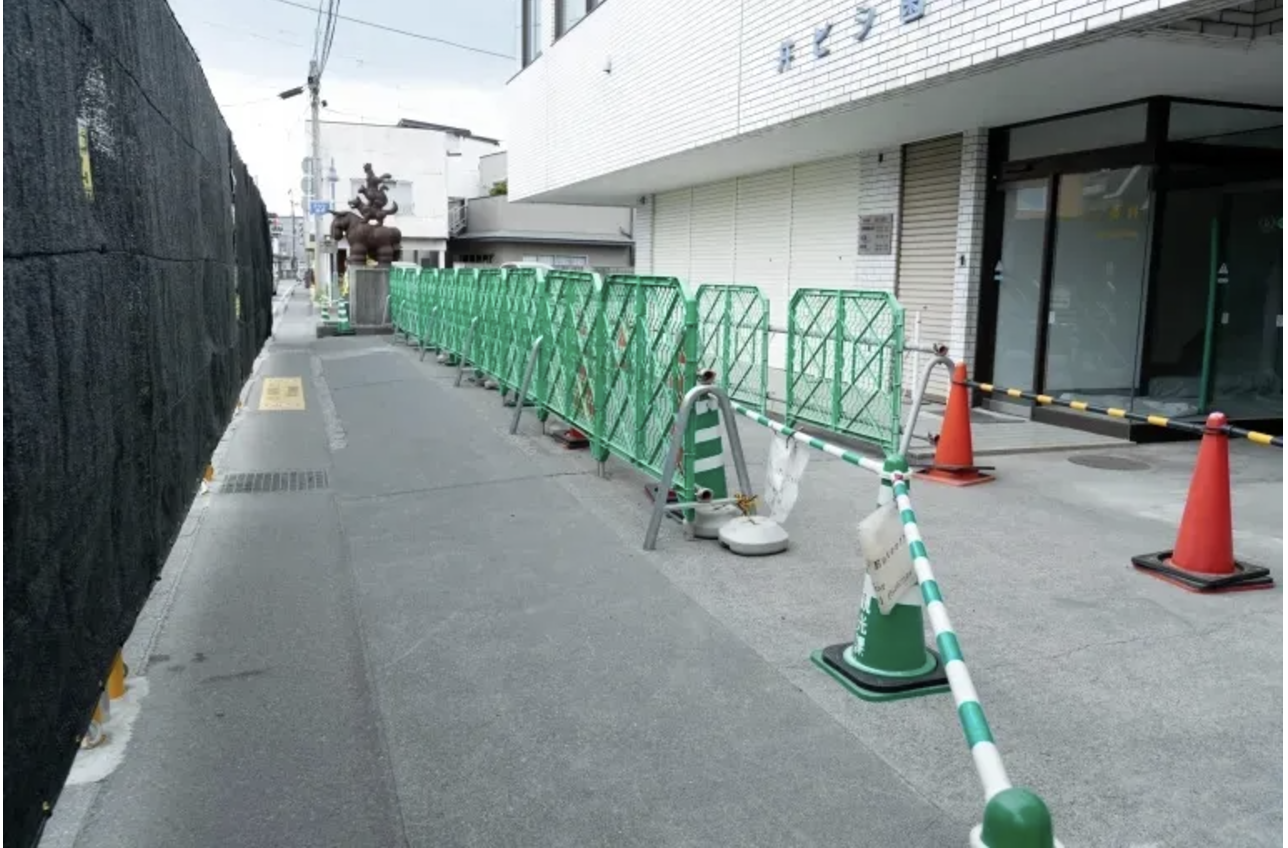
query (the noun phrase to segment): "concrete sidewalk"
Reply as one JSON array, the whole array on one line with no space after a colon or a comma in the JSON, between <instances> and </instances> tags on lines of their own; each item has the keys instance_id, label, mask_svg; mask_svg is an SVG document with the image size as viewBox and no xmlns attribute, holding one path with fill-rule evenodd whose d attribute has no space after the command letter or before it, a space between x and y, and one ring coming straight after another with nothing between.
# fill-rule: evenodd
<instances>
[{"instance_id":1,"label":"concrete sidewalk","mask_svg":"<svg viewBox=\"0 0 1288 848\"><path fill-rule=\"evenodd\" d=\"M766 560L737 559L710 543L688 542L666 521L657 552L640 550L647 517L640 476L614 460L601 480L588 454L563 451L528 413L516 437L497 393L451 385L456 373L383 338L316 340L299 293L216 465L220 476L267 471L325 472L294 479L304 490L243 494L215 491L198 504L126 652L149 686L120 764L104 781L67 787L45 838L45 846L733 846L858 845L939 848L964 844L984 805L948 695L873 705L853 698L809 663L809 651L852 636L860 583L854 526L874 503L876 479L820 454L812 459L790 527L792 551ZM1278 846L1282 835L1282 597L1279 591L1199 598L1133 572L1129 556L1171 546L1195 450L1192 444L1110 450L1148 465L1131 473L1074 466L1063 453L996 458L998 482L962 491L915 483L913 496L948 607L1013 781L1036 789L1051 806L1066 846ZM1234 460L1238 553L1282 573L1281 454L1240 444ZM263 376L302 378L305 411L256 412ZM760 485L769 437L751 422L742 422L754 483Z\"/></svg>"}]
</instances>

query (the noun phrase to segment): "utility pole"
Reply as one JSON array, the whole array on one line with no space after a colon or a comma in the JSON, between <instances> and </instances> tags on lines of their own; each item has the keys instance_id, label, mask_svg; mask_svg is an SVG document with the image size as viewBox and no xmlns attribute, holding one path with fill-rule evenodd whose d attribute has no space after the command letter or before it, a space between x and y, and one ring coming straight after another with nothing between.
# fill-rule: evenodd
<instances>
[{"instance_id":1,"label":"utility pole","mask_svg":"<svg viewBox=\"0 0 1288 848\"><path fill-rule=\"evenodd\" d=\"M293 188L288 191L288 198L290 210L290 219L292 230L290 237L291 249L291 271L292 279L295 279L298 272L297 247L297 242L303 234L302 219L295 216L295 203L293 195Z\"/></svg>"},{"instance_id":2,"label":"utility pole","mask_svg":"<svg viewBox=\"0 0 1288 848\"><path fill-rule=\"evenodd\" d=\"M308 87L310 98L312 143L310 195L312 200L320 200L322 195L320 190L321 176L320 162L321 158L319 113L320 107L320 70L316 61L311 61L308 79ZM315 245L314 258L314 281L320 292L323 279L324 262L323 258L322 215L313 215L313 208L308 210L313 219L314 241ZM326 292L328 307L334 300L331 282L328 277Z\"/></svg>"}]
</instances>

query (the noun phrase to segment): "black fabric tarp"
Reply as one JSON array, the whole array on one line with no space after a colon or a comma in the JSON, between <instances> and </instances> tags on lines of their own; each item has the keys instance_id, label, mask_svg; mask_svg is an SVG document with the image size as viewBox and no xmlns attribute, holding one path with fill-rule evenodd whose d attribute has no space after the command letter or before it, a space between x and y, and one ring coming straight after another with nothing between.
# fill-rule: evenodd
<instances>
[{"instance_id":1,"label":"black fabric tarp","mask_svg":"<svg viewBox=\"0 0 1288 848\"><path fill-rule=\"evenodd\" d=\"M271 248L264 205L236 151L196 58L165 0L4 0L4 241L3 340L4 364L4 844L25 848L34 842L63 785L113 655L127 637L173 543L255 358L271 331Z\"/></svg>"}]
</instances>

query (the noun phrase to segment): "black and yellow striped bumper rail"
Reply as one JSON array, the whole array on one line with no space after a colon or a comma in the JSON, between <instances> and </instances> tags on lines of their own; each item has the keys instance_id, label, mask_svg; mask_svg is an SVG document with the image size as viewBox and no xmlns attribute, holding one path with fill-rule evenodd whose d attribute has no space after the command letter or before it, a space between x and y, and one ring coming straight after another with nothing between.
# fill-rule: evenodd
<instances>
[{"instance_id":1,"label":"black and yellow striped bumper rail","mask_svg":"<svg viewBox=\"0 0 1288 848\"><path fill-rule=\"evenodd\" d=\"M1040 405L1068 408L1076 411L1098 414L1202 436L1209 429L1203 424L1176 421L1164 416L1133 413L1119 408L1099 406L1080 401L1058 399L1048 395L1038 394L1018 389L997 387L992 384L967 380L964 385L986 393L1030 400ZM1245 439L1259 445L1283 448L1283 438L1227 424L1218 431L1229 437Z\"/></svg>"}]
</instances>

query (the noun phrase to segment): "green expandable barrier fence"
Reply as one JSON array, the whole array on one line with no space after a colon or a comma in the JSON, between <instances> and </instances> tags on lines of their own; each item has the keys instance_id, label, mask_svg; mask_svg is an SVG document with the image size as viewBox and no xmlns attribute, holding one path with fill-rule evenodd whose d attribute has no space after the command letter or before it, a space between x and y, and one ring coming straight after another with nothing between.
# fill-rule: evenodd
<instances>
[{"instance_id":1,"label":"green expandable barrier fence","mask_svg":"<svg viewBox=\"0 0 1288 848\"><path fill-rule=\"evenodd\" d=\"M478 270L472 292L472 311L471 320L476 317L470 341L469 362L478 370L490 375L499 374L501 363L501 349L504 339L502 291L504 272L500 269L491 268Z\"/></svg>"},{"instance_id":2,"label":"green expandable barrier fence","mask_svg":"<svg viewBox=\"0 0 1288 848\"><path fill-rule=\"evenodd\" d=\"M600 460L610 452L656 477L660 476L675 418L685 393L695 385L698 366L698 312L696 302L677 278L613 274L602 288L603 346L598 368L596 397L600 399L593 431ZM667 482L687 497L692 494L695 425L685 433L677 480Z\"/></svg>"},{"instance_id":3,"label":"green expandable barrier fence","mask_svg":"<svg viewBox=\"0 0 1288 848\"><path fill-rule=\"evenodd\" d=\"M528 395L542 421L552 412L586 435L598 461L612 454L653 475L659 475L680 400L704 369L715 370L717 382L739 403L764 411L768 395L769 308L764 296L755 286L706 284L692 293L676 278L616 274L604 280L594 273L529 269L398 269L391 273L391 311L397 328L424 346L435 347L512 391L519 390L534 341L542 340ZM800 289L791 298L788 320L786 417L789 424L804 422L893 450L899 440L902 397L903 309L888 292ZM674 487L686 498L691 495L695 455L693 432L687 433Z\"/></svg>"},{"instance_id":4,"label":"green expandable barrier fence","mask_svg":"<svg viewBox=\"0 0 1288 848\"><path fill-rule=\"evenodd\" d=\"M515 392L519 391L532 347L538 337L543 337L543 345L547 344L549 339L543 308L544 272L534 268L518 268L507 271L503 287L504 301L502 308L504 354L499 372L493 375L504 388ZM535 380L526 400L537 400Z\"/></svg>"},{"instance_id":5,"label":"green expandable barrier fence","mask_svg":"<svg viewBox=\"0 0 1288 848\"><path fill-rule=\"evenodd\" d=\"M399 267L391 269L389 287L389 315L395 334L401 333L406 334L408 326L407 320L407 299L408 269Z\"/></svg>"},{"instance_id":6,"label":"green expandable barrier fence","mask_svg":"<svg viewBox=\"0 0 1288 848\"><path fill-rule=\"evenodd\" d=\"M439 269L422 269L417 276L414 285L414 293L413 300L415 313L413 319L417 341L423 347L428 347L434 344L433 331L433 316L432 308L435 303L440 279Z\"/></svg>"},{"instance_id":7,"label":"green expandable barrier fence","mask_svg":"<svg viewBox=\"0 0 1288 848\"><path fill-rule=\"evenodd\" d=\"M893 295L883 292L845 290L799 289L792 296L789 308L787 365L787 424L806 422L880 446L887 452L896 450L901 428L902 370L904 347L904 312Z\"/></svg>"},{"instance_id":8,"label":"green expandable barrier fence","mask_svg":"<svg viewBox=\"0 0 1288 848\"><path fill-rule=\"evenodd\" d=\"M733 400L765 413L768 391L769 308L767 300L756 286L728 284L703 284L697 288L696 298L698 315L699 341L698 366L716 371L716 382Z\"/></svg>"},{"instance_id":9,"label":"green expandable barrier fence","mask_svg":"<svg viewBox=\"0 0 1288 848\"><path fill-rule=\"evenodd\" d=\"M593 440L594 435L596 404L595 382L598 378L603 339L601 280L596 273L553 271L546 274L543 296L550 332L549 357L543 356L541 379L538 386L538 401L545 410L553 412Z\"/></svg>"}]
</instances>

